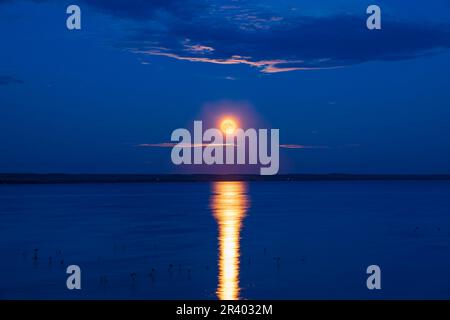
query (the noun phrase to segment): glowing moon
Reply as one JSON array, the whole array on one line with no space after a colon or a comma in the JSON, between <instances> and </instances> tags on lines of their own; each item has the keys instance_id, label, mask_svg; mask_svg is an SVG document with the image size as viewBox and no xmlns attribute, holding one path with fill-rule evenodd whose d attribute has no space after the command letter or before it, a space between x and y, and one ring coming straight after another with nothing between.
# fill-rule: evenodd
<instances>
[{"instance_id":1,"label":"glowing moon","mask_svg":"<svg viewBox=\"0 0 450 320\"><path fill-rule=\"evenodd\" d=\"M222 131L223 132L228 135L230 135L234 133L237 128L237 125L235 121L229 118L228 118L226 119L225 119L221 122L220 127Z\"/></svg>"}]
</instances>

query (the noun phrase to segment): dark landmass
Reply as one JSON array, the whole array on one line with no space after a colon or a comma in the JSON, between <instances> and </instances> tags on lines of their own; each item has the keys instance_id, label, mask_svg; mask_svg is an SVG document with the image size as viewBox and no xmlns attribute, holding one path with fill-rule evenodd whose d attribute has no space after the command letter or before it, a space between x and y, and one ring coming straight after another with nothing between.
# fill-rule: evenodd
<instances>
[{"instance_id":1,"label":"dark landmass","mask_svg":"<svg viewBox=\"0 0 450 320\"><path fill-rule=\"evenodd\" d=\"M287 174L271 176L251 175L226 174L222 175L216 174L0 174L0 184L61 184L84 183L153 183L176 182L198 182L221 181L341 181L376 180L450 180L450 175L398 175L386 174L382 175L360 174Z\"/></svg>"}]
</instances>

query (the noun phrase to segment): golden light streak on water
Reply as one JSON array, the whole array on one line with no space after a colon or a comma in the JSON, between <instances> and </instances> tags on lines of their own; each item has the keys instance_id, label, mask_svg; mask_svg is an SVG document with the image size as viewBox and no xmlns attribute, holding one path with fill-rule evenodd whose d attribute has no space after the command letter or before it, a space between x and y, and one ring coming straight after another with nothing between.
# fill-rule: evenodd
<instances>
[{"instance_id":1,"label":"golden light streak on water","mask_svg":"<svg viewBox=\"0 0 450 320\"><path fill-rule=\"evenodd\" d=\"M240 297L239 276L240 264L240 233L242 226L242 222L246 214L248 206L247 186L245 182L239 182L215 182L213 185L213 195L211 199L211 207L219 228L219 233L218 237L219 243L219 260L218 264L219 268L218 285L216 293L220 300L238 300Z\"/></svg>"}]
</instances>

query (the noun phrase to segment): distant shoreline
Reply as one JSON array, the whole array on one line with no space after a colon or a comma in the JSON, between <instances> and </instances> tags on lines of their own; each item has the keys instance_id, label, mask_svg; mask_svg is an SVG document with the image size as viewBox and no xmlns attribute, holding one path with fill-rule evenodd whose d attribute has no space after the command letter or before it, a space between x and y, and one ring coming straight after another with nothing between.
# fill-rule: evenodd
<instances>
[{"instance_id":1,"label":"distant shoreline","mask_svg":"<svg viewBox=\"0 0 450 320\"><path fill-rule=\"evenodd\" d=\"M199 182L222 181L360 181L369 180L373 181L392 180L399 180L408 181L417 180L421 181L428 180L450 180L450 175L413 175L391 174L286 174L270 176L235 174L135 174L0 174L0 184L61 184L94 183L156 183L179 182Z\"/></svg>"}]
</instances>

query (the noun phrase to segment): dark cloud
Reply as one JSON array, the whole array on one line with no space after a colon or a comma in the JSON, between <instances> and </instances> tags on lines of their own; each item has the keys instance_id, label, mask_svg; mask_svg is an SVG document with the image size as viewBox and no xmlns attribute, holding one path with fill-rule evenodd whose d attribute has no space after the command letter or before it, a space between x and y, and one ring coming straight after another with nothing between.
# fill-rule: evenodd
<instances>
[{"instance_id":1,"label":"dark cloud","mask_svg":"<svg viewBox=\"0 0 450 320\"><path fill-rule=\"evenodd\" d=\"M22 84L25 83L21 80L11 76L4 75L0 75L0 85L17 84Z\"/></svg>"},{"instance_id":2,"label":"dark cloud","mask_svg":"<svg viewBox=\"0 0 450 320\"><path fill-rule=\"evenodd\" d=\"M233 64L245 64L259 69L264 72L277 72L307 69L340 67L373 61L392 61L416 58L424 55L435 54L450 48L450 25L431 25L418 22L397 21L390 17L383 17L382 30L367 30L366 25L366 15L363 9L360 15L298 16L298 11L280 10L274 6L260 6L257 1L245 0L235 1L211 0L81 0L81 2L108 14L130 20L135 26L127 38L120 41L118 45L143 54L163 56L170 58L188 61L228 65Z\"/></svg>"},{"instance_id":3,"label":"dark cloud","mask_svg":"<svg viewBox=\"0 0 450 320\"><path fill-rule=\"evenodd\" d=\"M383 30L367 30L366 25L366 15L341 15L312 17L298 16L291 12L281 12L269 7L260 8L251 1L235 1L231 2L198 0L116 1L84 0L88 3L118 16L156 22L158 27L148 27L138 28L126 39L120 45L144 54L161 56L188 61L221 64L245 64L258 68L264 72L278 72L305 69L328 68L352 65L372 61L389 61L410 59L429 54L435 54L450 47L450 25L428 25L396 21L387 17L383 18ZM154 14L163 11L177 19L168 19L167 16Z\"/></svg>"},{"instance_id":4,"label":"dark cloud","mask_svg":"<svg viewBox=\"0 0 450 320\"><path fill-rule=\"evenodd\" d=\"M278 72L309 68L324 68L344 66L373 61L387 61L411 59L424 55L437 53L450 47L450 29L448 25L435 26L401 22L384 19L382 30L368 30L365 25L365 16L340 15L342 16L313 17L265 18L252 25L247 23L245 27L234 21L224 21L220 22L215 19L203 19L203 23L182 21L167 26L164 32L159 33L152 30L139 30L125 44L136 48L140 52L151 55L160 55L183 60L224 64L247 64L259 68L265 72ZM194 48L210 48L207 50L191 50Z\"/></svg>"},{"instance_id":5,"label":"dark cloud","mask_svg":"<svg viewBox=\"0 0 450 320\"><path fill-rule=\"evenodd\" d=\"M206 9L206 4L209 0L80 0L73 3L82 6L85 4L97 9L102 12L121 18L127 18L135 20L144 20L154 18L157 13L166 13L176 15L187 15L198 10ZM26 0L28 1L38 3L53 2L57 2L57 0ZM20 1L18 0L0 0L0 4ZM70 5L69 1L66 5Z\"/></svg>"},{"instance_id":6,"label":"dark cloud","mask_svg":"<svg viewBox=\"0 0 450 320\"><path fill-rule=\"evenodd\" d=\"M206 8L206 0L82 0L82 2L92 6L104 12L118 17L139 20L145 20L154 18L159 13L166 13L179 16L189 16L197 10L201 10Z\"/></svg>"},{"instance_id":7,"label":"dark cloud","mask_svg":"<svg viewBox=\"0 0 450 320\"><path fill-rule=\"evenodd\" d=\"M0 5L6 3L18 2L20 0L0 0ZM50 1L51 0L28 0L28 1L36 3L42 3Z\"/></svg>"}]
</instances>

